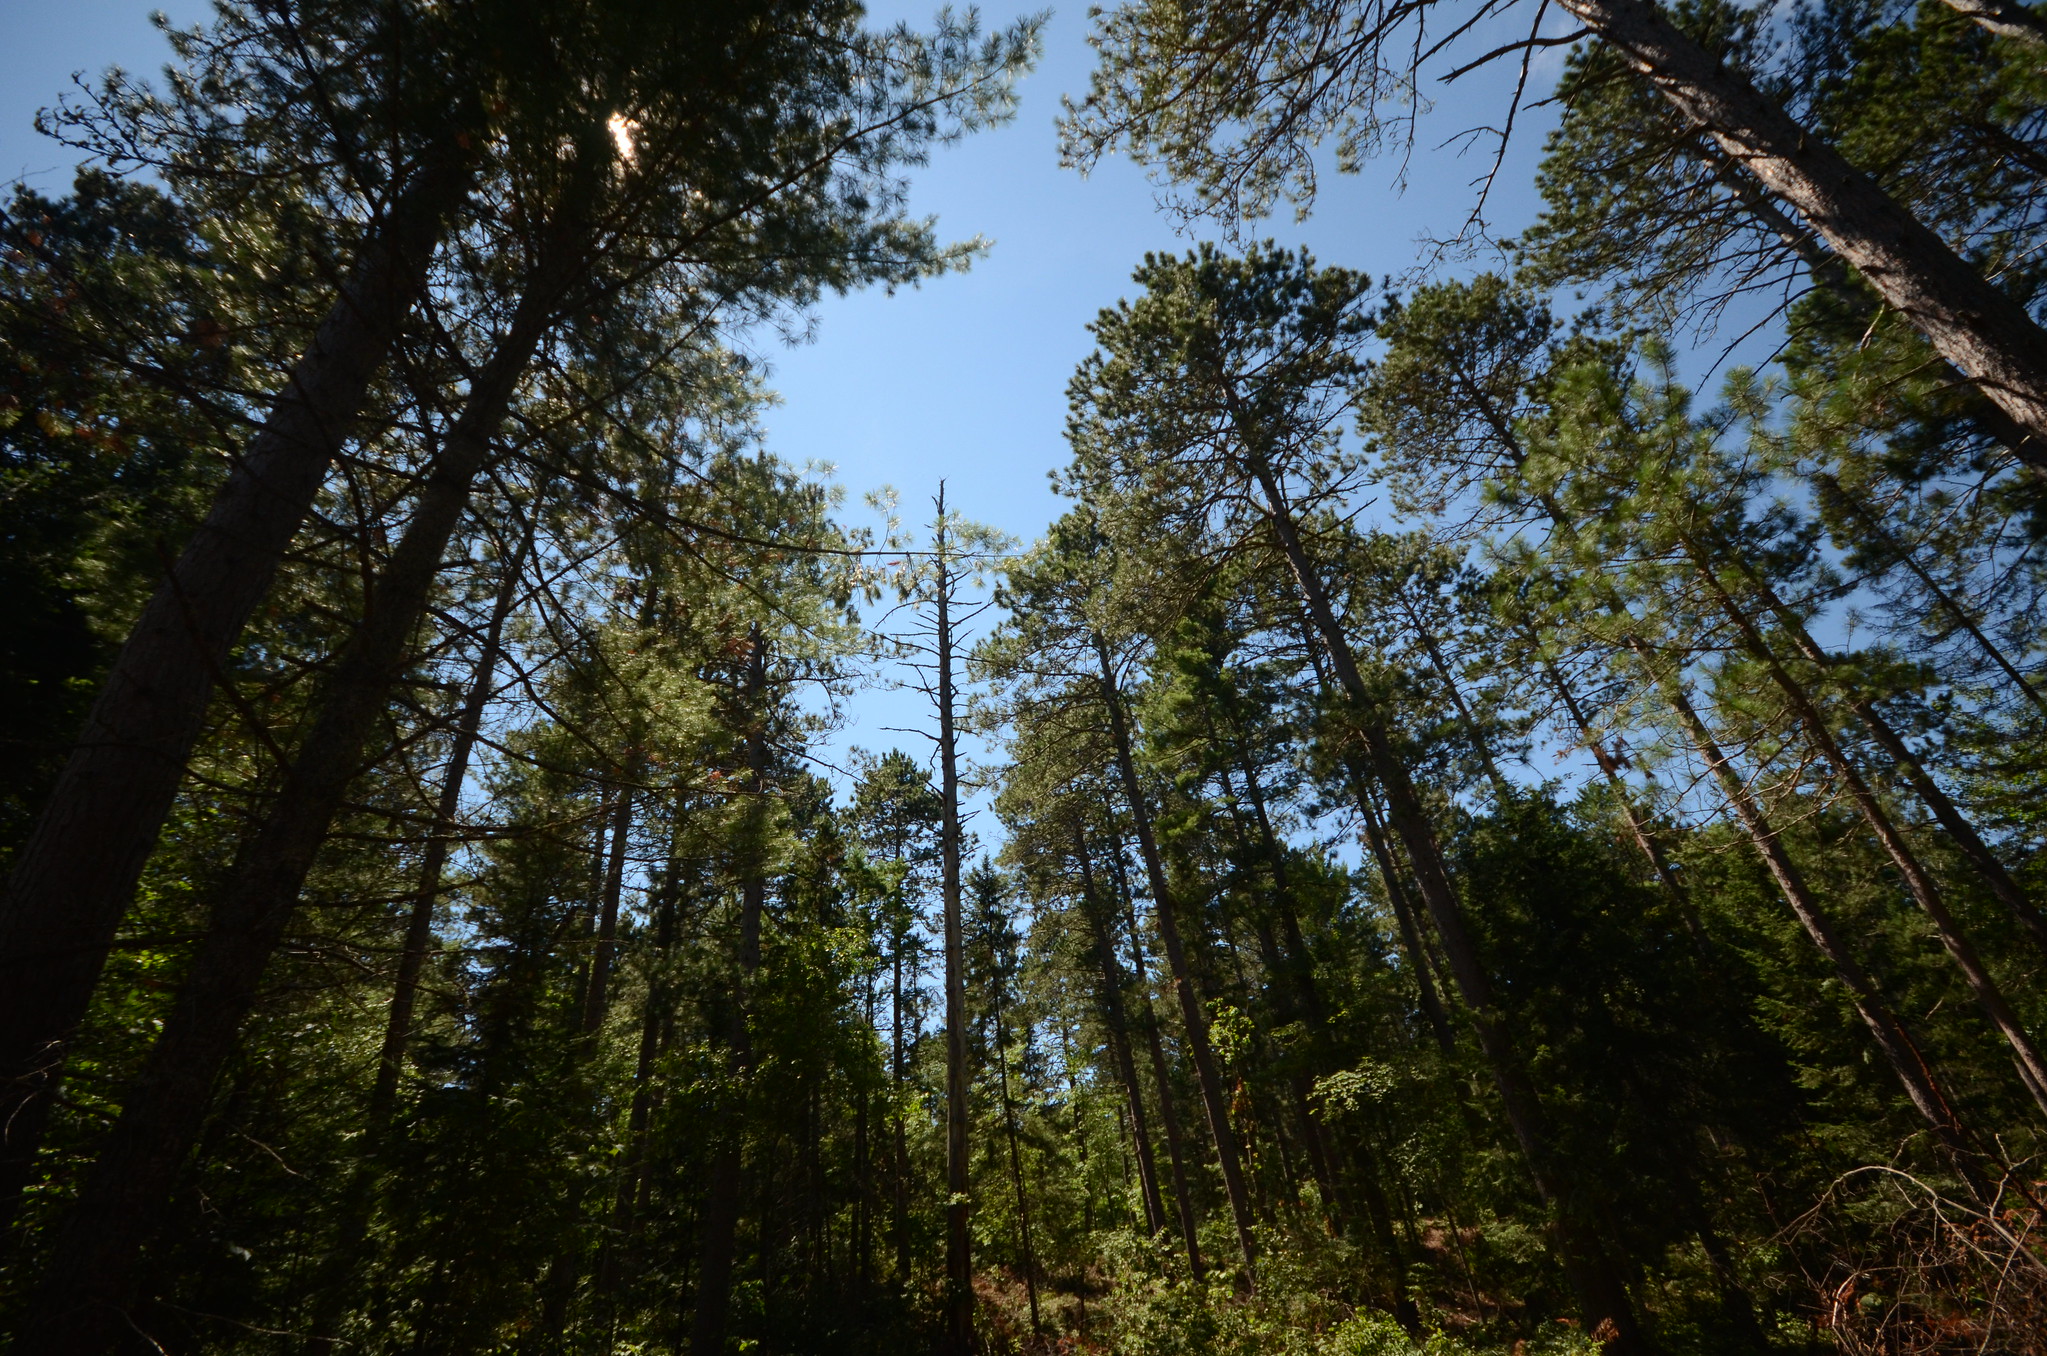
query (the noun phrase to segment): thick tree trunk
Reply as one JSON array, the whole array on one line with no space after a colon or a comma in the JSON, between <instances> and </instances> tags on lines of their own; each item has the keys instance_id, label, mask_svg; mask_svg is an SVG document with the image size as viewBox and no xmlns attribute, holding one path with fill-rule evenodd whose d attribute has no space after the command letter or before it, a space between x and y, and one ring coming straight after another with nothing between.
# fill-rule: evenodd
<instances>
[{"instance_id":1,"label":"thick tree trunk","mask_svg":"<svg viewBox=\"0 0 2047 1356\"><path fill-rule=\"evenodd\" d=\"M1195 987L1176 914L1177 908L1153 834L1147 799L1136 773L1129 729L1106 644L1096 637L1102 698L1108 715L1120 773L1155 906L1157 925L1181 1012L1188 1051L1195 1068L1234 1221L1246 1282L1255 1284L1256 1240L1252 1206L1241 1166L1241 1156L1210 1042L1205 1013Z\"/></svg>"},{"instance_id":2,"label":"thick tree trunk","mask_svg":"<svg viewBox=\"0 0 2047 1356\"><path fill-rule=\"evenodd\" d=\"M554 289L528 293L497 351L472 383L468 401L424 480L410 525L369 597L364 618L320 690L316 717L275 799L215 905L207 932L174 1008L62 1228L31 1311L37 1318L15 1348L21 1356L97 1356L121 1331L141 1249L155 1231L175 1177L198 1136L218 1072L230 1055L268 963L294 913L299 891L352 781L428 603L442 560L517 388L549 324Z\"/></svg>"},{"instance_id":3,"label":"thick tree trunk","mask_svg":"<svg viewBox=\"0 0 2047 1356\"><path fill-rule=\"evenodd\" d=\"M1712 135L1735 161L1788 204L1870 283L1883 300L1926 334L1936 351L2002 407L2030 436L2012 451L2034 468L2047 468L2047 338L2019 303L2002 293L1874 181L1673 25L1651 0L1560 0L1561 5L1617 50L1683 115Z\"/></svg>"},{"instance_id":4,"label":"thick tree trunk","mask_svg":"<svg viewBox=\"0 0 2047 1356\"><path fill-rule=\"evenodd\" d=\"M1157 1178L1157 1168L1146 1110L1130 1044L1127 1018L1123 1001L1123 979L1116 958L1110 919L1097 888L1084 836L1075 829L1075 851L1085 911L1090 925L1100 979L1100 1001L1113 1059L1125 1088L1148 1232L1155 1236L1167 1227L1167 1217Z\"/></svg>"},{"instance_id":5,"label":"thick tree trunk","mask_svg":"<svg viewBox=\"0 0 2047 1356\"><path fill-rule=\"evenodd\" d=\"M472 186L471 167L453 157L427 163L362 248L361 258L164 583L160 584L124 640L73 751L14 864L0 912L0 1227L8 1220L26 1182L70 1038L85 1014L107 954L176 795L220 668L266 593L334 458L350 434L371 381L385 362L424 286L433 252Z\"/></svg>"},{"instance_id":6,"label":"thick tree trunk","mask_svg":"<svg viewBox=\"0 0 2047 1356\"><path fill-rule=\"evenodd\" d=\"M1511 1126L1538 1191L1554 1212L1557 1253L1579 1298L1587 1331L1611 1330L1614 1356L1630 1356L1651 1350L1625 1286L1599 1240L1599 1224L1582 1211L1574 1185L1555 1162L1541 1103L1513 1045L1493 996L1490 979L1471 938L1428 816L1369 694L1327 592L1299 538L1288 501L1267 461L1254 455L1250 467L1266 499L1268 517L1341 690L1351 705L1352 726L1364 747L1368 764L1386 796L1392 825L1406 849L1424 903L1435 925Z\"/></svg>"}]
</instances>

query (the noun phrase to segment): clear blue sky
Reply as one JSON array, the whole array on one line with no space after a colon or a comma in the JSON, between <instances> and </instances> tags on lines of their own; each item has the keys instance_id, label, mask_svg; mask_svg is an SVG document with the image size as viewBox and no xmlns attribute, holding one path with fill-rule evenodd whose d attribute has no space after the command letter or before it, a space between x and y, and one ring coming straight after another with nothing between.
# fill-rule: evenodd
<instances>
[{"instance_id":1,"label":"clear blue sky","mask_svg":"<svg viewBox=\"0 0 2047 1356\"><path fill-rule=\"evenodd\" d=\"M1107 162L1089 180L1058 166L1054 125L1061 94L1083 92L1091 63L1084 2L1053 12L1043 62L1025 81L1016 121L936 153L913 187L914 210L936 215L947 238L986 237L991 251L973 269L891 297L875 292L828 300L815 315L815 341L789 349L765 336L760 344L783 402L768 419L772 449L788 460L832 462L849 493L849 517L863 521L860 495L887 482L901 491L908 517L922 509L942 476L959 511L1030 541L1063 506L1048 490L1046 472L1063 462L1064 383L1090 345L1085 326L1097 311L1125 294L1131 270L1148 250L1184 250L1192 244L1156 206L1154 186L1126 159ZM1515 71L1503 62L1452 87L1436 87L1401 191L1393 161L1374 163L1359 177L1324 176L1324 197L1305 224L1284 213L1260 232L1380 278L1407 274L1423 256L1422 240L1455 234L1476 200L1472 182L1490 163L1489 149L1459 157L1438 145L1463 127L1498 121ZM24 176L47 193L67 186L72 153L33 134L33 112L64 94L74 70L93 75L111 64L153 75L169 53L147 16L157 6L184 24L209 12L193 0L151 5L130 0L0 0L0 180ZM1496 233L1512 235L1534 212L1533 172L1548 114L1525 113L1486 214ZM920 699L877 690L856 699L856 725L834 743L886 747L900 738L879 727L926 723ZM932 7L889 0L874 7L877 22L928 22ZM1544 92L1560 58L1554 50L1541 57L1530 93ZM984 11L991 26L1038 8L1005 2ZM1487 47L1523 34L1496 24L1471 40Z\"/></svg>"}]
</instances>

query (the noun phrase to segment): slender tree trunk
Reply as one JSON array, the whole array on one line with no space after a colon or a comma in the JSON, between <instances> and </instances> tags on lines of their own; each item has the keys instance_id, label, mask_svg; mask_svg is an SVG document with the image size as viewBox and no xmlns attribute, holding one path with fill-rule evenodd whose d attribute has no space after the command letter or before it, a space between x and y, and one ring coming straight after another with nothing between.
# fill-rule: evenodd
<instances>
[{"instance_id":1,"label":"slender tree trunk","mask_svg":"<svg viewBox=\"0 0 2047 1356\"><path fill-rule=\"evenodd\" d=\"M1990 1021L2010 1045L2020 1079L2043 1113L2047 1113L2047 1065L1958 921L1951 913L1939 888L1837 739L1808 691L1784 666L1739 601L1727 590L1699 543L1688 535L1680 535L1699 576L1739 635L1750 656L1765 667L1814 745L1848 791L1862 817L1898 869L1915 901L1933 922L1949 954Z\"/></svg>"},{"instance_id":2,"label":"slender tree trunk","mask_svg":"<svg viewBox=\"0 0 2047 1356\"><path fill-rule=\"evenodd\" d=\"M1672 24L1651 0L1559 0L1561 5L1611 45L1685 117L1712 135L1735 161L1790 206L1869 282L1885 302L1921 330L1944 359L1976 383L2031 436L2012 451L2034 468L2047 467L2047 338L2018 302L2006 296L1868 176Z\"/></svg>"},{"instance_id":3,"label":"slender tree trunk","mask_svg":"<svg viewBox=\"0 0 2047 1356\"><path fill-rule=\"evenodd\" d=\"M741 911L737 953L738 971L731 996L726 1040L735 1087L728 1093L716 1135L700 1232L700 1268L690 1350L696 1356L719 1356L724 1351L736 1252L739 1208L746 1174L743 1151L754 1059L750 1023L753 988L761 957L761 927L766 885L766 646L758 626L753 630L747 680L748 821L741 846ZM762 1251L767 1251L765 1214L762 1223Z\"/></svg>"},{"instance_id":4,"label":"slender tree trunk","mask_svg":"<svg viewBox=\"0 0 2047 1356\"><path fill-rule=\"evenodd\" d=\"M998 957L994 957L996 977L994 985L994 1025L1001 1099L1019 1226L1019 1241L1033 1334L1039 1334L1042 1330L1029 1209L1014 1104L1010 1089L1002 992L1003 980Z\"/></svg>"},{"instance_id":5,"label":"slender tree trunk","mask_svg":"<svg viewBox=\"0 0 2047 1356\"><path fill-rule=\"evenodd\" d=\"M314 721L275 799L216 903L207 932L174 1007L78 1199L64 1220L35 1304L36 1324L16 1345L20 1356L98 1353L119 1330L141 1248L155 1231L175 1176L195 1143L218 1071L230 1056L267 964L293 915L301 886L362 762L363 748L382 713L438 577L441 561L517 388L548 326L557 289L537 286L521 303L506 338L472 384L469 398L419 492L413 520L370 595L363 620L320 689Z\"/></svg>"},{"instance_id":6,"label":"slender tree trunk","mask_svg":"<svg viewBox=\"0 0 2047 1356\"><path fill-rule=\"evenodd\" d=\"M364 1119L364 1155L353 1171L334 1245L315 1285L313 1331L320 1343L329 1345L349 1299L346 1276L356 1266L373 1209L373 1179L397 1099L421 977L432 942L432 927L471 758L486 707L494 693L504 625L514 605L533 544L538 505L531 507L518 547L507 562L485 631L470 690L458 717L413 900L409 911L377 1065Z\"/></svg>"},{"instance_id":7,"label":"slender tree trunk","mask_svg":"<svg viewBox=\"0 0 2047 1356\"><path fill-rule=\"evenodd\" d=\"M1660 842L1650 830L1645 817L1637 806L1631 790L1621 775L1619 760L1598 736L1568 682L1553 662L1544 658L1539 665L1570 715L1585 747L1589 750L1617 797L1634 840L1664 887L1684 909L1688 925L1696 935L1698 928L1690 910L1688 893L1678 879Z\"/></svg>"},{"instance_id":8,"label":"slender tree trunk","mask_svg":"<svg viewBox=\"0 0 2047 1356\"><path fill-rule=\"evenodd\" d=\"M1176 915L1176 905L1153 834L1147 800L1136 773L1129 732L1106 643L1097 636L1095 643L1100 666L1100 687L1116 749L1117 761L1154 902L1158 928L1182 1014L1188 1050L1193 1060L1232 1213L1247 1283L1255 1283L1256 1240L1251 1200L1242 1173L1241 1156L1209 1038L1206 1017L1196 991Z\"/></svg>"},{"instance_id":9,"label":"slender tree trunk","mask_svg":"<svg viewBox=\"0 0 2047 1356\"><path fill-rule=\"evenodd\" d=\"M1812 941L1830 963L1911 1102L1939 1139L1959 1156L1971 1156L1967 1134L1912 1037L1882 999L1876 985L1856 961L1807 885L1774 828L1716 741L1679 683L1665 676L1637 642L1636 655L1657 685L1695 751L1708 765L1785 900Z\"/></svg>"},{"instance_id":10,"label":"slender tree trunk","mask_svg":"<svg viewBox=\"0 0 2047 1356\"><path fill-rule=\"evenodd\" d=\"M1544 1114L1533 1085L1512 1044L1493 995L1489 975L1466 928L1462 912L1424 808L1376 710L1327 593L1298 536L1288 501L1265 458L1252 454L1249 465L1265 496L1269 520L1350 710L1352 725L1365 748L1368 764L1386 795L1392 824L1406 848L1423 901L1430 914L1524 1158L1539 1192L1554 1212L1557 1251L1583 1307L1587 1331L1611 1328L1613 1356L1630 1356L1651 1350L1625 1286L1599 1240L1599 1225L1583 1211L1574 1186L1554 1161Z\"/></svg>"},{"instance_id":11,"label":"slender tree trunk","mask_svg":"<svg viewBox=\"0 0 2047 1356\"><path fill-rule=\"evenodd\" d=\"M68 1044L86 1013L105 959L178 790L220 669L272 580L420 294L437 244L472 187L472 167L450 155L427 162L362 248L361 257L194 534L131 628L68 760L15 860L0 911L0 1229L4 1227L29 1176Z\"/></svg>"},{"instance_id":12,"label":"slender tree trunk","mask_svg":"<svg viewBox=\"0 0 2047 1356\"><path fill-rule=\"evenodd\" d=\"M2008 871L1908 745L1867 697L1857 695L1850 698L1850 709L1886 753L1995 898L2018 918L2038 945L2047 948L2047 917ZM1838 661L1812 638L1803 621L1745 561L1740 567L1804 658L1824 669L1836 666ZM2035 1095L2040 1096L2047 1083L2042 1083Z\"/></svg>"},{"instance_id":13,"label":"slender tree trunk","mask_svg":"<svg viewBox=\"0 0 2047 1356\"><path fill-rule=\"evenodd\" d=\"M590 964L590 973L579 1027L586 1042L594 1043L608 1015L610 979L615 960L618 919L623 895L623 879L633 817L633 792L622 781L617 790L610 817L607 859L599 905ZM637 751L629 748L619 764L628 777L634 775Z\"/></svg>"},{"instance_id":14,"label":"slender tree trunk","mask_svg":"<svg viewBox=\"0 0 2047 1356\"><path fill-rule=\"evenodd\" d=\"M968 1356L973 1344L974 1301L970 1247L969 1123L965 981L961 911L961 875L950 592L954 582L950 567L943 481L937 499L936 557L937 687L942 806L941 863L945 974L947 1085L947 1337L953 1356Z\"/></svg>"},{"instance_id":15,"label":"slender tree trunk","mask_svg":"<svg viewBox=\"0 0 2047 1356\"><path fill-rule=\"evenodd\" d=\"M1197 1220L1193 1205L1185 1147L1187 1140L1178 1117L1170 1067L1164 1051L1159 1018L1148 992L1149 978L1134 897L1123 863L1123 845L1112 827L1110 858L1118 892L1125 905L1133 955L1134 974L1143 1009L1141 1016L1159 1102L1161 1127L1167 1145L1176 1214L1192 1277L1198 1282L1206 1276L1205 1264L1199 1246ZM1104 805L1113 825L1114 809L1112 804Z\"/></svg>"},{"instance_id":16,"label":"slender tree trunk","mask_svg":"<svg viewBox=\"0 0 2047 1356\"><path fill-rule=\"evenodd\" d=\"M898 919L894 928L893 969L892 1073L893 1077L892 1123L894 1166L892 1182L892 1230L895 1254L895 1279L898 1286L908 1286L910 1274L908 1218L909 1160L903 1103L905 1081L903 955L903 948L907 940L906 931Z\"/></svg>"},{"instance_id":17,"label":"slender tree trunk","mask_svg":"<svg viewBox=\"0 0 2047 1356\"><path fill-rule=\"evenodd\" d=\"M532 506L518 547L507 564L488 620L469 694L459 717L436 805L434 823L421 864L419 884L408 918L374 1083L365 1120L365 1134L373 1146L381 1139L394 1106L423 968L432 940L432 924L469 767L485 710L494 692L504 626L517 599L526 561L532 549L538 504Z\"/></svg>"},{"instance_id":18,"label":"slender tree trunk","mask_svg":"<svg viewBox=\"0 0 2047 1356\"><path fill-rule=\"evenodd\" d=\"M656 928L655 951L642 1006L639 1039L622 1166L597 1273L597 1291L610 1305L621 1283L627 1245L635 1231L644 1179L647 1136L655 1098L653 1071L669 1006L666 981L661 971L672 949L675 931L675 901L680 879L679 862L671 849L668 866L659 885L653 907Z\"/></svg>"},{"instance_id":19,"label":"slender tree trunk","mask_svg":"<svg viewBox=\"0 0 2047 1356\"><path fill-rule=\"evenodd\" d=\"M1116 958L1110 919L1098 892L1084 836L1075 829L1075 859L1079 869L1084 907L1094 940L1100 980L1100 1001L1112 1056L1126 1091L1130 1128L1149 1233L1155 1236L1167 1227L1167 1217L1157 1178L1157 1169L1144 1102L1130 1044L1128 1026L1123 1000L1123 979Z\"/></svg>"},{"instance_id":20,"label":"slender tree trunk","mask_svg":"<svg viewBox=\"0 0 2047 1356\"><path fill-rule=\"evenodd\" d=\"M1908 544L1897 540L1880 517L1850 491L1833 474L1822 472L1811 477L1825 501L1844 509L1895 563L1904 565L1954 628L1966 632L1976 645L2040 714L2047 715L2047 694L2043 694L1982 629L1974 614L1933 578ZM1845 548L1855 544L1836 537L1837 544Z\"/></svg>"}]
</instances>

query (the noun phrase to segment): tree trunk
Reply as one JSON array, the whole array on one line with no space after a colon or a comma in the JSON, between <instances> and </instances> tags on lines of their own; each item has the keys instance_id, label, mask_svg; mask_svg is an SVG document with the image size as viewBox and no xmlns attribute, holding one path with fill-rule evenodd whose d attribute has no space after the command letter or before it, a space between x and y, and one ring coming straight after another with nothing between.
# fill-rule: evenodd
<instances>
[{"instance_id":1,"label":"tree trunk","mask_svg":"<svg viewBox=\"0 0 2047 1356\"><path fill-rule=\"evenodd\" d=\"M1146 1112L1129 1039L1128 1024L1123 1002L1123 979L1116 959L1110 920L1097 889L1084 836L1075 829L1075 851L1085 909L1095 945L1095 952L1100 978L1100 1001L1113 1059L1126 1090L1130 1124L1149 1233L1154 1237L1167 1227L1167 1217L1157 1178L1157 1168Z\"/></svg>"},{"instance_id":2,"label":"tree trunk","mask_svg":"<svg viewBox=\"0 0 2047 1356\"><path fill-rule=\"evenodd\" d=\"M2036 469L2047 468L2047 338L2021 305L1997 289L1879 185L1672 24L1651 0L1559 0L1561 5L1611 45L1683 115L1713 136L1734 160L1787 203L1869 282L1885 302L1921 330L1944 359L1973 381L2030 435L2013 453Z\"/></svg>"},{"instance_id":3,"label":"tree trunk","mask_svg":"<svg viewBox=\"0 0 2047 1356\"><path fill-rule=\"evenodd\" d=\"M2047 47L2047 21L2017 0L1944 0L1948 7L1973 21L1996 36L2024 43L2034 48Z\"/></svg>"},{"instance_id":4,"label":"tree trunk","mask_svg":"<svg viewBox=\"0 0 2047 1356\"><path fill-rule=\"evenodd\" d=\"M1705 760L1787 903L1814 944L1832 965L1863 1021L1924 1121L1949 1149L1962 1156L1971 1154L1967 1134L1908 1031L1884 1003L1873 981L1862 969L1807 886L1772 825L1710 733L1680 684L1665 676L1637 642L1636 656L1656 683L1696 752Z\"/></svg>"},{"instance_id":5,"label":"tree trunk","mask_svg":"<svg viewBox=\"0 0 2047 1356\"><path fill-rule=\"evenodd\" d=\"M1241 1168L1241 1157L1209 1039L1205 1013L1196 992L1176 916L1176 907L1152 829L1147 801L1135 769L1130 736L1106 643L1096 636L1102 698L1108 714L1118 764L1153 898L1157 923L1183 1019L1188 1050L1194 1064L1234 1220L1246 1282L1255 1284L1256 1242L1251 1201Z\"/></svg>"},{"instance_id":6,"label":"tree trunk","mask_svg":"<svg viewBox=\"0 0 2047 1356\"><path fill-rule=\"evenodd\" d=\"M747 684L750 723L747 741L750 798L741 863L741 918L737 951L738 971L732 994L726 1037L736 1088L728 1097L717 1129L700 1235L700 1273L690 1350L694 1356L719 1356L724 1350L736 1251L739 1207L745 1175L743 1144L754 1059L750 1023L752 990L761 959L761 923L765 900L766 768L766 646L758 626L752 632Z\"/></svg>"},{"instance_id":7,"label":"tree trunk","mask_svg":"<svg viewBox=\"0 0 2047 1356\"><path fill-rule=\"evenodd\" d=\"M218 673L273 578L419 295L435 248L472 187L473 169L448 156L427 163L362 248L362 256L179 558L131 628L69 757L12 869L0 915L0 1228L5 1226L27 1181L69 1040L86 1013L104 961L178 790Z\"/></svg>"},{"instance_id":8,"label":"tree trunk","mask_svg":"<svg viewBox=\"0 0 2047 1356\"><path fill-rule=\"evenodd\" d=\"M1019 1226L1019 1242L1033 1335L1041 1333L1042 1329L1028 1202L1014 1104L1010 1091L1002 994L1003 981L998 957L990 957L995 961L994 1010L995 1045L1001 1089L1001 1099Z\"/></svg>"},{"instance_id":9,"label":"tree trunk","mask_svg":"<svg viewBox=\"0 0 2047 1356\"><path fill-rule=\"evenodd\" d=\"M1886 753L1989 890L2025 926L2036 944L2047 949L2047 917L1997 858L1966 817L1925 768L1924 764L1867 697L1851 697L1850 709ZM1815 641L1795 611L1744 560L1740 567L1804 658L1825 669L1839 662Z\"/></svg>"},{"instance_id":10,"label":"tree trunk","mask_svg":"<svg viewBox=\"0 0 2047 1356\"><path fill-rule=\"evenodd\" d=\"M1351 705L1352 725L1365 749L1368 763L1386 796L1393 826L1405 846L1423 901L1431 916L1523 1156L1540 1194L1554 1212L1557 1253L1579 1298L1587 1331L1613 1330L1613 1356L1630 1356L1651 1350L1624 1285L1600 1243L1598 1222L1582 1214L1575 1187L1553 1161L1545 1117L1534 1087L1515 1052L1492 993L1490 977L1465 926L1461 908L1422 803L1375 707L1326 591L1300 541L1286 497L1265 458L1253 455L1249 463L1266 499L1268 517L1342 692Z\"/></svg>"},{"instance_id":11,"label":"tree trunk","mask_svg":"<svg viewBox=\"0 0 2047 1356\"><path fill-rule=\"evenodd\" d=\"M949 558L943 481L937 499L936 555L937 689L942 805L941 859L945 978L947 1098L947 1340L952 1356L969 1356L973 1342L974 1301L970 1247L969 1124L965 982L961 910L961 876L950 593L953 584Z\"/></svg>"},{"instance_id":12,"label":"tree trunk","mask_svg":"<svg viewBox=\"0 0 2047 1356\"><path fill-rule=\"evenodd\" d=\"M294 912L300 889L352 781L429 600L443 558L516 389L548 327L555 290L537 287L522 301L508 333L472 384L468 400L421 487L411 523L367 601L365 616L320 689L315 719L276 797L215 905L207 932L174 1007L61 1230L34 1304L35 1324L16 1346L21 1356L90 1355L104 1350L121 1328L140 1250L155 1231L175 1177L198 1136L218 1072L231 1054L266 967Z\"/></svg>"},{"instance_id":13,"label":"tree trunk","mask_svg":"<svg viewBox=\"0 0 2047 1356\"><path fill-rule=\"evenodd\" d=\"M1141 1015L1159 1103L1161 1128L1166 1140L1174 1191L1175 1210L1192 1277L1198 1283L1207 1273L1200 1248L1184 1147L1187 1141L1178 1116L1171 1080L1171 1070L1164 1051L1159 1018L1148 993L1149 973L1142 945L1134 896L1123 865L1123 844L1112 828L1110 857L1119 894L1127 909L1126 921L1132 941L1134 977L1144 1006ZM1113 822L1113 805L1104 805Z\"/></svg>"},{"instance_id":14,"label":"tree trunk","mask_svg":"<svg viewBox=\"0 0 2047 1356\"><path fill-rule=\"evenodd\" d=\"M2019 1078L2043 1113L2047 1113L2047 1065L1958 921L1948 909L1942 892L1889 816L1864 777L1840 745L1807 689L1785 668L1738 600L1726 589L1699 542L1687 534L1679 534L1698 575L1738 633L1745 649L1770 675L1821 756L1832 766L1869 828L1898 869L1915 901L1933 922L1949 954L1989 1020L2011 1047Z\"/></svg>"},{"instance_id":15,"label":"tree trunk","mask_svg":"<svg viewBox=\"0 0 2047 1356\"><path fill-rule=\"evenodd\" d=\"M616 951L616 935L623 890L623 877L632 823L633 792L622 780L617 789L609 827L609 848L590 964L590 973L580 1025L583 1039L593 1046L608 1014L610 978ZM637 750L627 749L620 760L621 771L629 778L636 772Z\"/></svg>"}]
</instances>

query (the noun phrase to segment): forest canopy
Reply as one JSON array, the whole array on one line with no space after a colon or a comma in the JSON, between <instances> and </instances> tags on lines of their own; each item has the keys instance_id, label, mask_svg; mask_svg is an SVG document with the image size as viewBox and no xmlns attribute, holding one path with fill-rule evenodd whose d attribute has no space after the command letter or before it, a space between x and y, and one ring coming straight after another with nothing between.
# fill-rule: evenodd
<instances>
[{"instance_id":1,"label":"forest canopy","mask_svg":"<svg viewBox=\"0 0 2047 1356\"><path fill-rule=\"evenodd\" d=\"M2012 0L1125 0L1089 14L1094 70L1041 150L1077 171L1133 157L1188 240L1140 258L1088 327L1049 471L1060 511L1027 543L976 521L934 451L929 484L870 495L879 523L774 444L764 343L802 339L825 297L940 280L987 253L910 207L931 152L1012 120L1048 18L882 26L848 0L219 0L151 82L112 70L37 118L81 163L68 191L12 185L0 226L0 1330L18 1356L938 1352L948 1356L1654 1356L2047 1353L2047 11ZM1498 102L1464 229L1394 281L1266 236L1372 157L1430 155L1416 111L1445 80ZM1496 240L1483 212L1545 108L1528 228ZM914 694L923 723L849 744L878 684Z\"/></svg>"}]
</instances>

